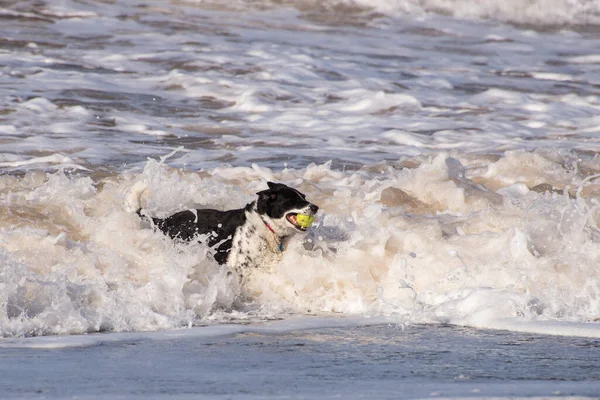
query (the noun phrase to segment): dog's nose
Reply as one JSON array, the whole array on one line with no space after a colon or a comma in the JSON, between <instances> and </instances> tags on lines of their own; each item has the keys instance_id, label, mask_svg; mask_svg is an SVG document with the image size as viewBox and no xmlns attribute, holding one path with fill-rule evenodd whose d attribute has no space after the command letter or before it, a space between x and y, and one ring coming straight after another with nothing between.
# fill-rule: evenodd
<instances>
[{"instance_id":1,"label":"dog's nose","mask_svg":"<svg viewBox=\"0 0 600 400\"><path fill-rule=\"evenodd\" d=\"M313 204L310 204L309 209L310 207L311 212L314 214L316 214L319 208L319 207Z\"/></svg>"}]
</instances>

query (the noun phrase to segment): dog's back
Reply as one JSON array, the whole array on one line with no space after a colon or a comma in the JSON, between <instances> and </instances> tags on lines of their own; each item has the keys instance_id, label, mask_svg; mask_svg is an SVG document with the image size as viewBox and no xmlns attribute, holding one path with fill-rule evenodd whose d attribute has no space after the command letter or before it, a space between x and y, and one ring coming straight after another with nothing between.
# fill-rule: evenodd
<instances>
[{"instance_id":1,"label":"dog's back","mask_svg":"<svg viewBox=\"0 0 600 400\"><path fill-rule=\"evenodd\" d=\"M164 219L152 218L154 225L164 233L174 239L180 239L185 241L189 241L204 237L203 241L216 251L214 257L220 264L226 263L236 230L246 222L246 209L237 209L226 211L222 211L211 209L199 209L178 212Z\"/></svg>"}]
</instances>

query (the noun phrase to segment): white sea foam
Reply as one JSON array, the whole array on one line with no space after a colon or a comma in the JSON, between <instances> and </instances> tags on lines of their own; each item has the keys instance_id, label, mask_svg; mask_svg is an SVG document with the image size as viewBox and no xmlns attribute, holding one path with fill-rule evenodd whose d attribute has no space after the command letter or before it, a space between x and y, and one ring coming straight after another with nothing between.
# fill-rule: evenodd
<instances>
[{"instance_id":1,"label":"white sea foam","mask_svg":"<svg viewBox=\"0 0 600 400\"><path fill-rule=\"evenodd\" d=\"M209 320L269 318L285 313L330 315L384 316L398 323L439 322L481 327L600 337L598 290L598 207L590 195L596 188L593 178L585 182L562 166L559 154L518 152L483 166L482 160L445 155L422 159L414 167L399 169L394 164L368 167L356 172L335 171L327 164L277 171L264 168L219 168L200 174L173 170L161 162L149 161L143 173L123 173L94 182L91 178L32 172L21 178L2 177L2 213L0 235L2 246L2 303L0 325L4 336L94 332L99 330L136 331L174 328ZM153 215L164 216L177 210L200 206L223 208L240 207L253 198L253 193L263 188L265 178L293 184L321 207L319 221L306 237L297 237L289 243L282 262L269 271L252 271L244 288L227 276L227 268L218 266L200 243L176 244L122 208L126 194L135 185L149 188L143 199L145 209ZM542 184L565 188L574 196L529 190Z\"/></svg>"},{"instance_id":2,"label":"white sea foam","mask_svg":"<svg viewBox=\"0 0 600 400\"><path fill-rule=\"evenodd\" d=\"M445 1L441 0L427 0L423 1L411 0L383 0L377 1L357 0L350 1L388 13L421 13L428 12L441 13L462 18L481 18L498 20L515 23L548 25L581 24L600 23L600 6L597 2L581 0L577 1L563 0L536 0L532 1L520 0L512 0L508 1L496 0L477 3L466 0Z\"/></svg>"},{"instance_id":3,"label":"white sea foam","mask_svg":"<svg viewBox=\"0 0 600 400\"><path fill-rule=\"evenodd\" d=\"M483 2L475 2L467 0L331 0L317 3L307 0L286 0L283 4L294 6L302 10L310 9L311 7L325 9L345 8L356 12L373 11L391 16L406 15L413 15L420 17L430 14L442 14L462 18L468 18L489 19L522 24L545 25L568 25L600 24L600 5L597 1L575 0L511 0L507 1L497 0L491 0ZM247 0L239 0L228 3L227 8L244 9L250 6L256 6L258 2L251 2ZM207 4L211 6L223 7L223 3L215 0L186 0L187 2L197 4ZM282 2L270 0L264 0L258 3L261 7L278 5Z\"/></svg>"},{"instance_id":4,"label":"white sea foam","mask_svg":"<svg viewBox=\"0 0 600 400\"><path fill-rule=\"evenodd\" d=\"M27 159L16 160L15 157L9 157L13 160L9 161L0 162L0 167L5 168L19 168L27 166L35 166L54 165L54 166L58 165L62 167L73 169L81 169L85 170L86 168L76 164L74 162L70 157L59 154L52 154L54 155L39 157L34 157Z\"/></svg>"}]
</instances>

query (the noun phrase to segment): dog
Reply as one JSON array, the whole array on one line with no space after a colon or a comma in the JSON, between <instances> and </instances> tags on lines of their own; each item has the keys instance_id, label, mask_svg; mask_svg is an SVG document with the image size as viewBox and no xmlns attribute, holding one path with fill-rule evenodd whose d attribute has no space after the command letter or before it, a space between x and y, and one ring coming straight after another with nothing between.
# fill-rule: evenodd
<instances>
[{"instance_id":1,"label":"dog","mask_svg":"<svg viewBox=\"0 0 600 400\"><path fill-rule=\"evenodd\" d=\"M308 216L310 223L320 208L306 200L306 196L297 190L280 183L267 182L268 189L257 193L258 199L239 209L224 211L212 209L194 209L178 212L164 219L148 217L154 226L171 238L189 242L195 240L205 243L214 250L213 257L220 264L226 264L238 272L240 279L248 268L258 268L272 263L280 258L287 240L295 234L307 232L307 224L301 224L298 215ZM134 209L141 218L145 218L140 205L140 198L145 190L140 187L134 187L127 201L130 210Z\"/></svg>"}]
</instances>

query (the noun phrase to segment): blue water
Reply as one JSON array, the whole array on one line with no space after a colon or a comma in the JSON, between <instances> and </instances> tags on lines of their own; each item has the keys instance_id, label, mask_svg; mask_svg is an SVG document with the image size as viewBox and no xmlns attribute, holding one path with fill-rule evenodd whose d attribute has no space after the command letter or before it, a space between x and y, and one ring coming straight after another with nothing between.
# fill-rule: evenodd
<instances>
[{"instance_id":1,"label":"blue water","mask_svg":"<svg viewBox=\"0 0 600 400\"><path fill-rule=\"evenodd\" d=\"M597 396L600 391L600 342L595 340L459 328L450 326L414 325L403 329L395 325L369 326L299 330L281 333L251 332L213 337L195 337L160 340L123 335L118 342L102 342L86 347L41 350L24 348L2 349L0 361L0 395L4 398L38 397L49 398L332 398L381 398L512 397Z\"/></svg>"}]
</instances>

